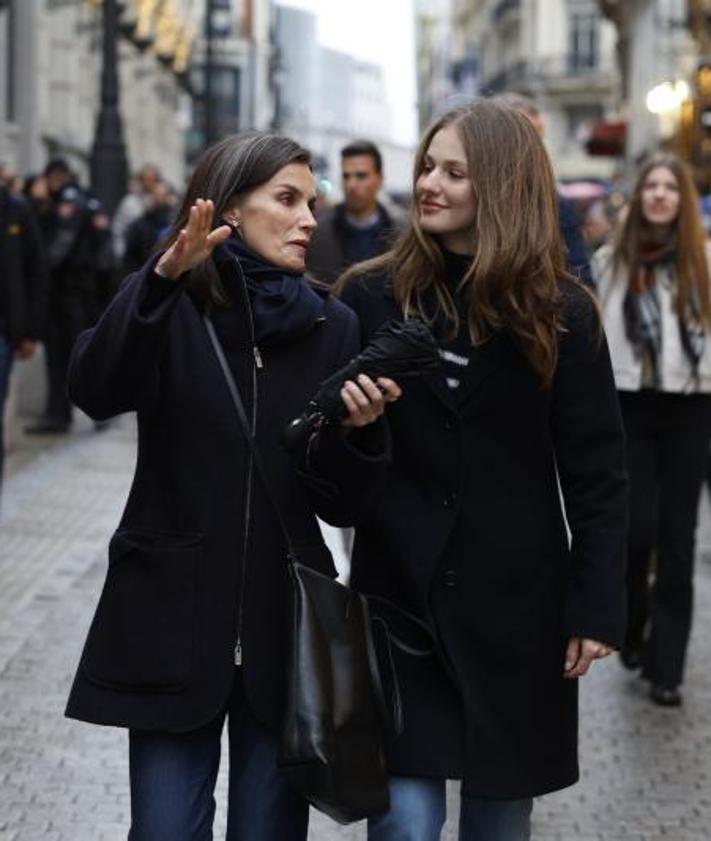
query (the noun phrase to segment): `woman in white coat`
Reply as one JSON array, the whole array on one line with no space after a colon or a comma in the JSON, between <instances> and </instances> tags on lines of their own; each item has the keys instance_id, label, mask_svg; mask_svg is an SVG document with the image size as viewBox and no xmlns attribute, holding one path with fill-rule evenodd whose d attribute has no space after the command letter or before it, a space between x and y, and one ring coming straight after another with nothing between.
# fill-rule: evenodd
<instances>
[{"instance_id":1,"label":"woman in white coat","mask_svg":"<svg viewBox=\"0 0 711 841\"><path fill-rule=\"evenodd\" d=\"M641 671L651 682L651 699L660 706L679 706L686 653L691 628L693 593L693 567L698 500L707 463L711 421L711 301L707 252L698 206L698 195L687 166L674 155L664 154L651 157L639 171L627 215L614 242L597 251L593 263L626 430L631 487L628 563L628 630L621 656L624 666Z\"/></svg>"}]
</instances>

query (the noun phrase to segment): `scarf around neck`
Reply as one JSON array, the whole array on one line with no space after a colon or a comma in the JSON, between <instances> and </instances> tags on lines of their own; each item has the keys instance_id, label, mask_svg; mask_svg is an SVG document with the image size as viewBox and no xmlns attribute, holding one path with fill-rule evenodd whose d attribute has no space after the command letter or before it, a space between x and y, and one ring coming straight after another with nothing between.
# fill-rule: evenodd
<instances>
[{"instance_id":1,"label":"scarf around neck","mask_svg":"<svg viewBox=\"0 0 711 841\"><path fill-rule=\"evenodd\" d=\"M255 343L260 348L284 344L308 334L317 322L324 320L325 294L321 295L310 286L303 274L289 271L274 266L248 247L238 234L234 234L216 249L217 262L236 260L244 278L252 312Z\"/></svg>"},{"instance_id":2,"label":"scarf around neck","mask_svg":"<svg viewBox=\"0 0 711 841\"><path fill-rule=\"evenodd\" d=\"M664 245L644 243L640 249L638 269L635 277L631 277L623 303L626 334L638 357L646 352L652 364L653 388L661 387L661 374L662 338L663 333L661 305L657 288L657 267L667 266L673 279L676 256L676 240L672 240ZM705 349L706 338L697 291L692 287L686 312L677 314L682 347L692 370L693 380L698 380L698 366Z\"/></svg>"}]
</instances>

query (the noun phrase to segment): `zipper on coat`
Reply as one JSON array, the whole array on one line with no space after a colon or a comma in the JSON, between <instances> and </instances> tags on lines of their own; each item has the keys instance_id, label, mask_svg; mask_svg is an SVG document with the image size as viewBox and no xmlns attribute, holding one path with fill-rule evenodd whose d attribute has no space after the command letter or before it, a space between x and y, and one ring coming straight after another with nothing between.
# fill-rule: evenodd
<instances>
[{"instance_id":1,"label":"zipper on coat","mask_svg":"<svg viewBox=\"0 0 711 841\"><path fill-rule=\"evenodd\" d=\"M253 477L253 457L251 451L248 447L248 456L244 517L244 537L241 564L241 577L239 597L236 609L236 639L233 658L235 666L241 666L243 662L242 629L244 598L246 581L247 557L249 543ZM252 377L252 411L250 429L252 437L256 436L258 393L257 369L262 369L264 365L260 352L254 341L254 323L247 288L246 281L240 262L236 260L244 293L252 346L254 363L251 367Z\"/></svg>"},{"instance_id":2,"label":"zipper on coat","mask_svg":"<svg viewBox=\"0 0 711 841\"><path fill-rule=\"evenodd\" d=\"M241 582L237 612L237 639L235 647L235 665L242 666L242 625L247 564L248 547L249 543L253 476L253 457L250 450L248 455L247 484L245 506L245 523L241 570ZM251 434L254 439L256 432L257 400L257 368L252 366L253 399L252 403Z\"/></svg>"}]
</instances>

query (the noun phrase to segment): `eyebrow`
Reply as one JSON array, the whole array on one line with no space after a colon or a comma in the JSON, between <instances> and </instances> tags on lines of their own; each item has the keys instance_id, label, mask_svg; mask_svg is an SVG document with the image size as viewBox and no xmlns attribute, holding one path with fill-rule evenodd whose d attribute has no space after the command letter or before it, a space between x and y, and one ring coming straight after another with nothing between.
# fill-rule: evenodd
<instances>
[{"instance_id":1,"label":"eyebrow","mask_svg":"<svg viewBox=\"0 0 711 841\"><path fill-rule=\"evenodd\" d=\"M460 159L449 159L441 162L443 165L452 166L456 166L461 167L467 169L467 163ZM431 154L427 153L425 156L425 159L434 160Z\"/></svg>"},{"instance_id":2,"label":"eyebrow","mask_svg":"<svg viewBox=\"0 0 711 841\"><path fill-rule=\"evenodd\" d=\"M282 190L286 189L300 196L305 196L304 192L294 185L284 182L274 185L274 190ZM310 198L306 199L309 201L314 201L317 197L317 193L313 192Z\"/></svg>"}]
</instances>

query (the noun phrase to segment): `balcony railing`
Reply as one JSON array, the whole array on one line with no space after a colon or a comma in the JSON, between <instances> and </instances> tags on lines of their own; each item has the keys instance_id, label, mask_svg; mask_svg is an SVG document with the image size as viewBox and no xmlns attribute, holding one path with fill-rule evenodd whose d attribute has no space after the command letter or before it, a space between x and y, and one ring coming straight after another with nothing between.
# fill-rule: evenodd
<instances>
[{"instance_id":1,"label":"balcony railing","mask_svg":"<svg viewBox=\"0 0 711 841\"><path fill-rule=\"evenodd\" d=\"M547 57L534 61L517 61L504 70L493 76L483 79L482 89L493 93L497 93L512 89L527 87L534 84L548 83L562 79L600 76L612 72L612 68L602 68L597 54L570 53L565 55Z\"/></svg>"}]
</instances>

